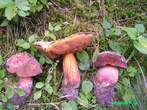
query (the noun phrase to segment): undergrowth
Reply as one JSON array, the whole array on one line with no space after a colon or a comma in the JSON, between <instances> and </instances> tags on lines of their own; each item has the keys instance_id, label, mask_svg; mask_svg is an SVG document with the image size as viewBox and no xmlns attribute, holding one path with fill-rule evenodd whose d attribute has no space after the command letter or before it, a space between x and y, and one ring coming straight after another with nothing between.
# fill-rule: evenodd
<instances>
[{"instance_id":1,"label":"undergrowth","mask_svg":"<svg viewBox=\"0 0 147 110\"><path fill-rule=\"evenodd\" d=\"M0 30L0 109L14 110L13 108L25 110L61 110L119 110L147 110L147 97L147 82L146 78L147 72L146 66L147 54L147 21L146 23L147 17L146 0L105 0L105 15L102 19L97 17L99 8L98 1L94 0L85 1L83 0L34 0L0 0L0 21L1 25ZM76 54L78 61L82 80L78 99L74 101L69 101L65 100L60 91L60 87L63 77L62 62L62 58L54 60L49 59L32 47L32 43L41 40L49 41L63 38L80 31L90 31L99 32L100 36L95 39L91 45L81 52ZM116 89L116 95L114 99L113 106L109 108L102 107L100 104L96 103L96 98L92 93L93 86L91 79L95 73L95 69L91 63L96 57L99 52L105 51L106 50L112 50L125 56L128 62L128 70L121 70L119 80ZM20 51L26 51L32 54L43 66L43 75L34 78L34 82L33 91L26 105L20 107L11 104L10 99L13 95L14 91L13 90L17 81L16 76L8 74L4 67L5 62L8 57ZM19 3L24 7L20 7ZM85 59L84 61L79 59ZM18 1L23 1L22 3Z\"/></svg>"}]
</instances>

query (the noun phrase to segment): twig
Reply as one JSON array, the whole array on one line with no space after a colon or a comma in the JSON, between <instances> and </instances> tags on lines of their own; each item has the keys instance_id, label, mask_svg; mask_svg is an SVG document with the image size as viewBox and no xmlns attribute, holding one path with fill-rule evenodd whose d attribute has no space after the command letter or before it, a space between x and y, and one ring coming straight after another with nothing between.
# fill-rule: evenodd
<instances>
[{"instance_id":1,"label":"twig","mask_svg":"<svg viewBox=\"0 0 147 110\"><path fill-rule=\"evenodd\" d=\"M26 106L36 106L49 105L54 106L56 110L60 110L60 108L56 105L60 103L27 103Z\"/></svg>"},{"instance_id":2,"label":"twig","mask_svg":"<svg viewBox=\"0 0 147 110\"><path fill-rule=\"evenodd\" d=\"M136 18L142 16L147 16L147 13L143 13L139 14L139 15L128 18L117 20L115 20L116 24L118 21L119 23L128 21Z\"/></svg>"}]
</instances>

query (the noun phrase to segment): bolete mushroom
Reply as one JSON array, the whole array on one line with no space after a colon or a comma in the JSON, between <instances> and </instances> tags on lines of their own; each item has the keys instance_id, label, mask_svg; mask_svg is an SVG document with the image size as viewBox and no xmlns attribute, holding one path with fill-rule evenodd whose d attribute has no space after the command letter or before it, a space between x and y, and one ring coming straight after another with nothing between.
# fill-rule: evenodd
<instances>
[{"instance_id":1,"label":"bolete mushroom","mask_svg":"<svg viewBox=\"0 0 147 110\"><path fill-rule=\"evenodd\" d=\"M28 97L31 93L32 87L32 82L33 82L31 77L36 76L42 73L42 69L41 66L35 58L29 54L25 52L21 52L11 56L11 57L7 59L5 66L7 71L10 73L14 73L18 76L19 80L19 81L16 86L17 86L17 88L23 89L25 93L25 96L19 96L15 93L11 100L13 103L17 105L21 105L25 103Z\"/></svg>"},{"instance_id":2,"label":"bolete mushroom","mask_svg":"<svg viewBox=\"0 0 147 110\"><path fill-rule=\"evenodd\" d=\"M66 98L69 100L73 100L77 98L78 94L78 89L80 85L80 74L77 63L75 56L74 58L74 53L80 51L91 43L92 39L96 34L97 33L89 32L81 32L74 34L68 37L64 38L63 39L51 42L42 42L44 41L37 42L33 45L49 58L57 58L61 56L64 56L63 60L63 64L64 78L63 80L61 89L64 96Z\"/></svg>"},{"instance_id":3,"label":"bolete mushroom","mask_svg":"<svg viewBox=\"0 0 147 110\"><path fill-rule=\"evenodd\" d=\"M94 63L97 70L96 74L93 78L94 89L94 93L96 97L98 102L103 105L106 106L111 106L112 104L113 99L114 95L114 89L116 84L118 80L119 74L119 70L122 69L127 69L127 62L125 58L119 54L114 52L109 51L106 51L102 52L98 55L95 63Z\"/></svg>"}]
</instances>

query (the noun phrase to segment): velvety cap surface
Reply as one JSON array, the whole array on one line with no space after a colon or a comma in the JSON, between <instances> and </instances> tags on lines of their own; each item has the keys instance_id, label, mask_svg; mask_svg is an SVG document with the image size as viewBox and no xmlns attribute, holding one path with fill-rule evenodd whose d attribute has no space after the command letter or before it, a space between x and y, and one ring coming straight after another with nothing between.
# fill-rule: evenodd
<instances>
[{"instance_id":1,"label":"velvety cap surface","mask_svg":"<svg viewBox=\"0 0 147 110\"><path fill-rule=\"evenodd\" d=\"M34 43L34 47L35 47L40 51L50 58L56 58L67 53L74 53L78 51L80 51L91 43L92 39L92 38L96 36L96 33L90 32L81 32L77 33L65 38L52 42L46 42L42 41Z\"/></svg>"},{"instance_id":2,"label":"velvety cap surface","mask_svg":"<svg viewBox=\"0 0 147 110\"><path fill-rule=\"evenodd\" d=\"M115 52L107 51L103 51L105 52L102 52L99 54L95 63L95 67L97 68L108 65L111 66L113 66L126 69L127 67L127 62L125 58L121 55Z\"/></svg>"},{"instance_id":3,"label":"velvety cap surface","mask_svg":"<svg viewBox=\"0 0 147 110\"><path fill-rule=\"evenodd\" d=\"M25 52L21 52L23 53L18 53L14 55L13 55L9 58L8 59L6 62L6 68L8 72L12 73L16 73L18 75L16 76L23 77L32 77L37 75L41 73L42 73L42 69L41 66L35 58L31 55Z\"/></svg>"}]
</instances>

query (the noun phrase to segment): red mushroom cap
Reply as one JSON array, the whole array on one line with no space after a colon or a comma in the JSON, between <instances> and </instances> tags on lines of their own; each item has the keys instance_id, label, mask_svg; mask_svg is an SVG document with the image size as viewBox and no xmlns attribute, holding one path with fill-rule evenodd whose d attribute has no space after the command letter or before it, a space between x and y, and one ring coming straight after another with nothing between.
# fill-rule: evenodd
<instances>
[{"instance_id":1,"label":"red mushroom cap","mask_svg":"<svg viewBox=\"0 0 147 110\"><path fill-rule=\"evenodd\" d=\"M6 68L8 72L12 73L16 73L18 75L16 76L23 77L31 77L41 74L39 73L43 73L42 72L41 66L35 58L29 54L25 52L21 52L23 53L18 53L14 55L13 55L9 58L8 59L6 62Z\"/></svg>"},{"instance_id":2,"label":"red mushroom cap","mask_svg":"<svg viewBox=\"0 0 147 110\"><path fill-rule=\"evenodd\" d=\"M17 84L17 88L22 89L25 93L25 95L24 96L20 96L15 93L13 97L11 98L11 102L12 100L13 104L20 105L25 104L29 95L30 95L32 90L33 82L32 78L20 78L18 83Z\"/></svg>"},{"instance_id":3,"label":"red mushroom cap","mask_svg":"<svg viewBox=\"0 0 147 110\"><path fill-rule=\"evenodd\" d=\"M127 69L127 62L125 58L121 55L115 52L107 51L103 51L105 52L102 52L99 54L95 63L95 67L97 68L105 66L109 66L107 65L121 68Z\"/></svg>"}]
</instances>

